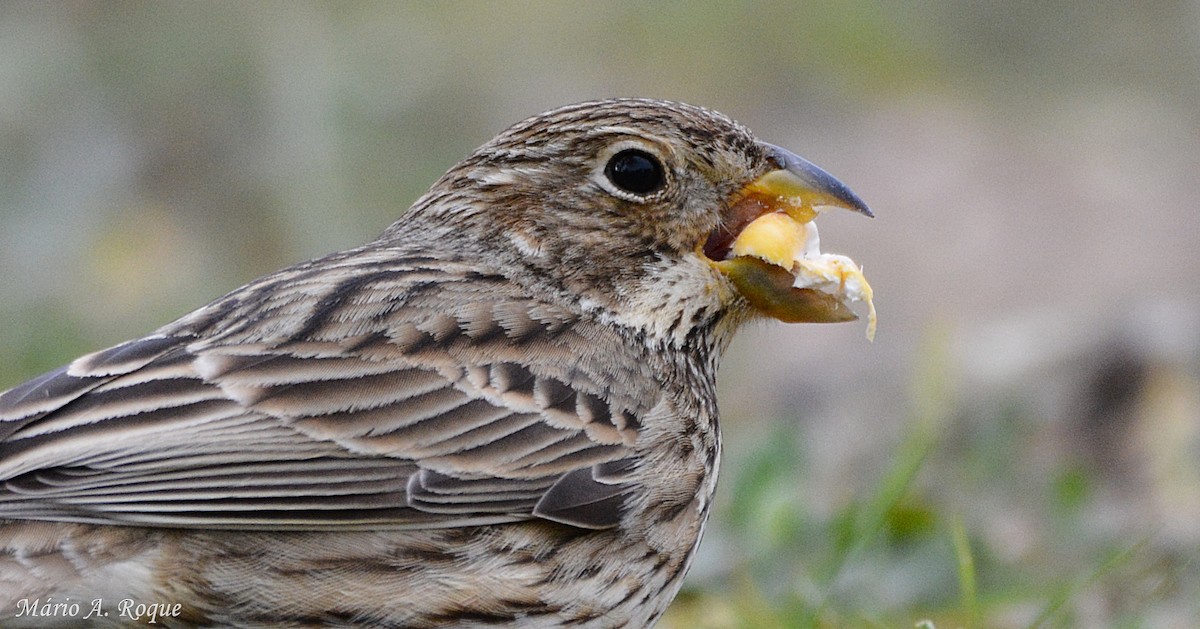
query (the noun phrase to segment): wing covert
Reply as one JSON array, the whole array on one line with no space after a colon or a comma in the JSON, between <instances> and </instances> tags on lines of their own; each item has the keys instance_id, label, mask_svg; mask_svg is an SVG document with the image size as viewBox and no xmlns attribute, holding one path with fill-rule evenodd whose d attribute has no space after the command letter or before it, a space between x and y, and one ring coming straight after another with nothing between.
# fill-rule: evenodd
<instances>
[{"instance_id":1,"label":"wing covert","mask_svg":"<svg viewBox=\"0 0 1200 629\"><path fill-rule=\"evenodd\" d=\"M616 525L630 480L605 474L616 461L628 461L639 430L637 417L656 402L653 394L616 394L609 383L645 379L646 373L612 374L613 366L597 359L599 345L620 343L589 330L570 313L516 295L502 278L464 280L466 271L407 266L340 284L303 266L251 285L146 338L89 355L0 395L0 517L190 527L253 529L427 528L499 522L541 517L593 529ZM243 327L236 334L215 324L231 316ZM288 282L303 284L282 301L276 289ZM245 327L247 317L257 317L257 326Z\"/></svg>"}]
</instances>

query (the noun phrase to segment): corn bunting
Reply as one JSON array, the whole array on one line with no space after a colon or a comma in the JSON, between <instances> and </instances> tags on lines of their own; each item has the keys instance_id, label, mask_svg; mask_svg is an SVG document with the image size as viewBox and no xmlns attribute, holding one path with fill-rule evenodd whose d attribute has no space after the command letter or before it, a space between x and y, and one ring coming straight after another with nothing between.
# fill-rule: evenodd
<instances>
[{"instance_id":1,"label":"corn bunting","mask_svg":"<svg viewBox=\"0 0 1200 629\"><path fill-rule=\"evenodd\" d=\"M849 258L820 252L812 219L826 206L870 214L865 204L832 176L714 111L678 103L623 99L570 105L517 123L455 166L373 242L262 277L144 337L87 355L0 395L0 625L103 626L152 621L165 626L272 627L649 627L679 590L711 507L720 450L714 379L720 355L738 326L758 316L802 323L851 320L850 301L871 302L870 288Z\"/></svg>"}]
</instances>

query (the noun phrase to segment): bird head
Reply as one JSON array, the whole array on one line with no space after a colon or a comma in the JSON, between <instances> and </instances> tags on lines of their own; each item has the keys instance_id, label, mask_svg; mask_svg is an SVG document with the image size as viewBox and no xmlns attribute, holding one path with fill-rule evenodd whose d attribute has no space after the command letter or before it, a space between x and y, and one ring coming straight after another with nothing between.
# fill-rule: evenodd
<instances>
[{"instance_id":1,"label":"bird head","mask_svg":"<svg viewBox=\"0 0 1200 629\"><path fill-rule=\"evenodd\" d=\"M763 316L790 322L836 322L856 319L847 302L870 299L870 289L857 266L846 257L820 254L813 219L825 208L841 208L872 216L865 203L834 177L791 152L756 139L747 128L715 111L684 104L642 99L617 99L582 103L547 112L513 125L448 172L388 233L394 236L426 230L428 245L456 248L462 255L485 256L514 279L530 283L540 293L574 301L576 306L652 334L681 337L697 328Z\"/></svg>"}]
</instances>

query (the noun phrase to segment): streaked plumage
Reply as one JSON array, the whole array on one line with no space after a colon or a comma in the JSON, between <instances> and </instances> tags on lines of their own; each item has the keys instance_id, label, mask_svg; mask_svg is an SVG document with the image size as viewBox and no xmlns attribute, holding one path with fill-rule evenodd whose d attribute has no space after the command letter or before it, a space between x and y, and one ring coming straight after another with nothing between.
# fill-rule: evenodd
<instances>
[{"instance_id":1,"label":"streaked plumage","mask_svg":"<svg viewBox=\"0 0 1200 629\"><path fill-rule=\"evenodd\" d=\"M718 357L735 328L755 314L729 281L696 250L720 226L739 189L781 164L742 127L709 110L655 101L619 100L574 105L517 124L456 166L376 241L266 276L142 338L82 358L0 395L0 559L0 607L7 625L20 598L182 604L180 614L158 619L165 626L642 627L652 625L677 591L709 511L720 449L714 386ZM661 191L642 199L624 195L603 180L605 160L630 145L664 159L667 179Z\"/></svg>"}]
</instances>

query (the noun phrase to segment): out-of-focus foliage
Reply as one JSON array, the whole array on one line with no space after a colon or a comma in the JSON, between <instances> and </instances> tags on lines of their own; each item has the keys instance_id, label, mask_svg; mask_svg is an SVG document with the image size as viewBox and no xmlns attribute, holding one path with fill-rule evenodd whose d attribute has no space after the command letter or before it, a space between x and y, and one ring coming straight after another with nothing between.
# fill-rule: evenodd
<instances>
[{"instance_id":1,"label":"out-of-focus foliage","mask_svg":"<svg viewBox=\"0 0 1200 629\"><path fill-rule=\"evenodd\" d=\"M1043 417L1014 394L984 409L953 398L944 350L937 341L923 348L906 405L896 413L904 434L890 451L869 453L886 461L886 469L851 480L857 486L825 511L813 506L828 503L823 471L813 466L823 444L810 429L781 424L757 440L748 455L735 458L732 485L714 524L726 544L715 549L720 567L705 569L667 615L666 627L720 629L839 627L1190 627L1200 615L1200 577L1194 531L1171 521L1194 512L1170 499L1195 500L1192 476L1164 479L1115 478L1111 459L1089 460L1080 450L1060 444ZM1137 431L1139 422L1174 423L1183 439L1169 450L1196 455L1199 399L1195 378L1170 369L1150 377L1166 380L1138 390L1140 413L1126 430ZM1147 517L1131 516L1125 511L1150 507L1157 511ZM1133 491L1167 492L1169 496L1132 496ZM1144 455L1132 447L1128 459ZM1194 457L1184 473L1194 474Z\"/></svg>"},{"instance_id":2,"label":"out-of-focus foliage","mask_svg":"<svg viewBox=\"0 0 1200 629\"><path fill-rule=\"evenodd\" d=\"M745 332L726 356L721 385L727 455L716 514L684 593L662 624L670 628L911 626L926 618L938 627L1189 627L1200 614L1200 259L1196 244L1200 162L1200 6L1195 1L819 2L522 2L482 3L310 2L8 2L0 5L0 360L0 388L153 328L264 272L368 239L382 230L445 169L512 121L566 102L618 95L670 98L718 108L836 173L870 203L879 217L823 216L823 245L863 262L875 288L882 322L875 344L864 343L861 326L759 326Z\"/></svg>"}]
</instances>

